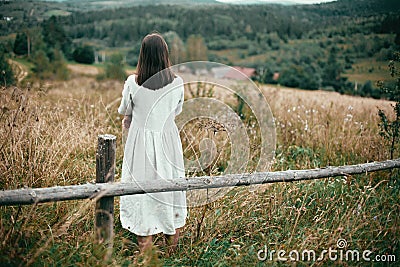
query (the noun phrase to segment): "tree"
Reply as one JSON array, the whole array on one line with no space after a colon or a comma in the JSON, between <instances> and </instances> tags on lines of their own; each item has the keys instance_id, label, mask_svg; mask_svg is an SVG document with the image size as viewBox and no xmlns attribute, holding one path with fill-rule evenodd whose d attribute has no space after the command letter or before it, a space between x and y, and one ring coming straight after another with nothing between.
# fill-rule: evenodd
<instances>
[{"instance_id":1,"label":"tree","mask_svg":"<svg viewBox=\"0 0 400 267\"><path fill-rule=\"evenodd\" d=\"M130 45L132 49L128 50L126 57L126 62L128 65L136 67L138 62L138 59L140 51L141 45L141 41L136 41L138 42L134 42Z\"/></svg>"},{"instance_id":2,"label":"tree","mask_svg":"<svg viewBox=\"0 0 400 267\"><path fill-rule=\"evenodd\" d=\"M170 54L170 58L173 65L178 64L184 62L185 58L185 49L183 41L181 39L177 33L173 31L169 31L163 35L168 45Z\"/></svg>"},{"instance_id":3,"label":"tree","mask_svg":"<svg viewBox=\"0 0 400 267\"><path fill-rule=\"evenodd\" d=\"M260 76L260 80L262 83L271 84L276 84L278 80L274 79L274 74L275 72L271 70L273 69L266 67L268 68L263 69L262 74L261 78Z\"/></svg>"},{"instance_id":4,"label":"tree","mask_svg":"<svg viewBox=\"0 0 400 267\"><path fill-rule=\"evenodd\" d=\"M28 46L27 37L26 33L17 33L14 43L13 50L15 54L20 55L26 55L28 52Z\"/></svg>"},{"instance_id":5,"label":"tree","mask_svg":"<svg viewBox=\"0 0 400 267\"><path fill-rule=\"evenodd\" d=\"M31 54L33 55L34 54L40 50L47 51L48 49L46 44L43 39L42 29L39 27L33 27L35 28L30 28L30 29L26 31L29 35L30 45Z\"/></svg>"},{"instance_id":6,"label":"tree","mask_svg":"<svg viewBox=\"0 0 400 267\"><path fill-rule=\"evenodd\" d=\"M304 72L302 68L298 66L294 65L292 65L282 70L280 75L279 78L279 83L285 86L291 87L295 87L295 88L300 86L301 81L300 79Z\"/></svg>"},{"instance_id":7,"label":"tree","mask_svg":"<svg viewBox=\"0 0 400 267\"><path fill-rule=\"evenodd\" d=\"M341 87L340 77L341 71L341 67L337 60L337 51L336 47L332 47L329 53L328 59L323 71L322 78L322 85L327 86L331 86L337 91L339 91Z\"/></svg>"},{"instance_id":8,"label":"tree","mask_svg":"<svg viewBox=\"0 0 400 267\"><path fill-rule=\"evenodd\" d=\"M53 57L50 61L46 54L43 50L36 51L33 55L31 62L35 65L32 70L35 74L37 78L42 79L50 79L67 80L69 77L69 71L63 55L61 51L57 49L52 49L54 50L50 51Z\"/></svg>"},{"instance_id":9,"label":"tree","mask_svg":"<svg viewBox=\"0 0 400 267\"><path fill-rule=\"evenodd\" d=\"M15 83L15 79L13 71L9 63L8 62L6 57L3 51L0 51L0 85L3 86L12 85Z\"/></svg>"},{"instance_id":10,"label":"tree","mask_svg":"<svg viewBox=\"0 0 400 267\"><path fill-rule=\"evenodd\" d=\"M94 55L94 51L93 47L88 45L83 45L85 46L80 46L75 49L73 53L73 58L76 62L80 63L89 64L93 64L95 60Z\"/></svg>"},{"instance_id":11,"label":"tree","mask_svg":"<svg viewBox=\"0 0 400 267\"><path fill-rule=\"evenodd\" d=\"M120 54L112 54L110 58L109 62L107 62L105 69L105 73L100 75L96 78L101 79L105 79L103 78L109 79L113 79L122 81L126 79L127 75L123 67L123 56Z\"/></svg>"},{"instance_id":12,"label":"tree","mask_svg":"<svg viewBox=\"0 0 400 267\"><path fill-rule=\"evenodd\" d=\"M203 37L200 35L190 35L187 40L187 59L190 61L204 61L208 60L208 58L207 53L208 55L207 47L205 44Z\"/></svg>"},{"instance_id":13,"label":"tree","mask_svg":"<svg viewBox=\"0 0 400 267\"><path fill-rule=\"evenodd\" d=\"M53 53L54 57L53 61L51 62L51 66L56 79L61 80L68 80L69 76L69 71L67 65L65 61L64 56L60 50L54 49Z\"/></svg>"},{"instance_id":14,"label":"tree","mask_svg":"<svg viewBox=\"0 0 400 267\"><path fill-rule=\"evenodd\" d=\"M67 58L70 58L71 52L71 40L66 34L63 27L62 26L55 16L51 16L49 19L43 22L42 27L43 40L47 44L48 48L55 48L60 49Z\"/></svg>"},{"instance_id":15,"label":"tree","mask_svg":"<svg viewBox=\"0 0 400 267\"><path fill-rule=\"evenodd\" d=\"M37 76L37 78L42 79L46 79L51 77L52 73L50 66L50 62L46 54L43 50L38 50L40 51L35 52L32 59L32 63L34 64L33 71Z\"/></svg>"},{"instance_id":16,"label":"tree","mask_svg":"<svg viewBox=\"0 0 400 267\"><path fill-rule=\"evenodd\" d=\"M367 81L366 81L360 89L360 93L358 93L362 96L371 97L377 99L378 99L381 97L381 93L379 89L374 88L374 87L371 81L369 80Z\"/></svg>"}]
</instances>

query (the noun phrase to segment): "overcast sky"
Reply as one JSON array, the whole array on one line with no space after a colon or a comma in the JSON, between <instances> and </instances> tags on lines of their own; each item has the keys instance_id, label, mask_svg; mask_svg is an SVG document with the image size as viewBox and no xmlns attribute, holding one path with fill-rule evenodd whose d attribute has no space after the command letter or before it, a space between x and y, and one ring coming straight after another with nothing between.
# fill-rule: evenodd
<instances>
[{"instance_id":1,"label":"overcast sky","mask_svg":"<svg viewBox=\"0 0 400 267\"><path fill-rule=\"evenodd\" d=\"M314 4L316 3L331 2L335 0L257 0L257 2L266 2L266 3L270 2L274 3L281 2L303 4ZM240 3L240 2L244 3L247 1L239 0L216 0L220 2L231 3ZM251 1L249 2L253 2L255 1Z\"/></svg>"}]
</instances>

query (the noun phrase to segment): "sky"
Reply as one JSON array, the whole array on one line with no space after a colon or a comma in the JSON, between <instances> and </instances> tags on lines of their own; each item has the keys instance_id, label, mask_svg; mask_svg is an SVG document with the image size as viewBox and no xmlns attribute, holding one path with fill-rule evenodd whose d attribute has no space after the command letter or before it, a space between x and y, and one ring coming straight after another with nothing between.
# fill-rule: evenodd
<instances>
[{"instance_id":1,"label":"sky","mask_svg":"<svg viewBox=\"0 0 400 267\"><path fill-rule=\"evenodd\" d=\"M263 2L268 3L268 2L272 3L283 2L299 4L313 4L318 3L331 2L335 0L258 0L256 1L249 1L252 2ZM242 2L243 3L247 1L239 0L217 0L217 1L225 3L238 3Z\"/></svg>"}]
</instances>

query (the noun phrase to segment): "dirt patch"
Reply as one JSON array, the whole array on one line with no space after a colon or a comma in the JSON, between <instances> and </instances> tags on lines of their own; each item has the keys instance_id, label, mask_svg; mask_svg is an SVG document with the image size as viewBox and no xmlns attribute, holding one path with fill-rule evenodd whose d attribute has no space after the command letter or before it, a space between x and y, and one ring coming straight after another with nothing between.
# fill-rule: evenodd
<instances>
[{"instance_id":1,"label":"dirt patch","mask_svg":"<svg viewBox=\"0 0 400 267\"><path fill-rule=\"evenodd\" d=\"M74 73L88 75L97 75L99 74L99 70L97 67L88 65L69 64L68 67L68 69L72 71Z\"/></svg>"},{"instance_id":2,"label":"dirt patch","mask_svg":"<svg viewBox=\"0 0 400 267\"><path fill-rule=\"evenodd\" d=\"M16 61L12 60L9 61L12 66L12 68L14 72L18 83L20 83L28 74L27 70L26 70L25 66L24 66L20 63Z\"/></svg>"}]
</instances>

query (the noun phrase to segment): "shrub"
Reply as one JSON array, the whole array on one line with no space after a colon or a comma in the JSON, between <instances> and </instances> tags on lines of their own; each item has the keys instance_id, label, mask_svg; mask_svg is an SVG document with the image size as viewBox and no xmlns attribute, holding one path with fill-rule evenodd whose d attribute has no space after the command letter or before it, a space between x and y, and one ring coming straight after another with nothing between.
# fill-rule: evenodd
<instances>
[{"instance_id":1,"label":"shrub","mask_svg":"<svg viewBox=\"0 0 400 267\"><path fill-rule=\"evenodd\" d=\"M320 83L320 78L315 74L313 75L311 71L310 72L311 67L307 66L304 67L300 66L292 65L283 70L279 78L279 83L285 86L292 87L297 87L302 89L315 90L319 89Z\"/></svg>"},{"instance_id":2,"label":"shrub","mask_svg":"<svg viewBox=\"0 0 400 267\"><path fill-rule=\"evenodd\" d=\"M110 61L106 63L105 69L105 73L103 73L97 76L98 80L105 79L109 79L120 80L122 81L126 79L127 75L123 67L123 56L120 54L114 54L110 56Z\"/></svg>"},{"instance_id":3,"label":"shrub","mask_svg":"<svg viewBox=\"0 0 400 267\"><path fill-rule=\"evenodd\" d=\"M389 66L391 76L396 79L393 86L389 86L381 81L378 84L379 88L392 100L396 102L393 106L393 110L395 114L395 118L392 120L390 120L387 114L384 110L380 109L379 110L378 114L380 118L379 127L380 125L380 134L384 139L390 143L390 158L393 159L400 137L400 72L396 67L395 62L400 62L400 51L393 54L395 59L390 61Z\"/></svg>"},{"instance_id":4,"label":"shrub","mask_svg":"<svg viewBox=\"0 0 400 267\"><path fill-rule=\"evenodd\" d=\"M11 85L15 83L15 79L13 71L10 65L7 61L7 59L5 55L1 50L0 53L0 77L1 77L0 81L0 85L3 86Z\"/></svg>"},{"instance_id":5,"label":"shrub","mask_svg":"<svg viewBox=\"0 0 400 267\"><path fill-rule=\"evenodd\" d=\"M67 67L67 65L65 61L64 56L61 51L55 49L54 52L54 59L51 65L52 65L53 71L54 74L56 79L61 80L68 80L69 78L69 71Z\"/></svg>"},{"instance_id":6,"label":"shrub","mask_svg":"<svg viewBox=\"0 0 400 267\"><path fill-rule=\"evenodd\" d=\"M75 49L73 53L73 58L76 62L86 64L93 64L95 60L93 47L88 45L83 45L85 46L80 46Z\"/></svg>"},{"instance_id":7,"label":"shrub","mask_svg":"<svg viewBox=\"0 0 400 267\"><path fill-rule=\"evenodd\" d=\"M18 33L16 36L14 43L13 50L15 54L20 55L26 55L28 52L27 35L24 33Z\"/></svg>"},{"instance_id":8,"label":"shrub","mask_svg":"<svg viewBox=\"0 0 400 267\"><path fill-rule=\"evenodd\" d=\"M34 68L32 69L38 79L50 79L67 80L69 77L69 72L63 54L60 50L54 49L50 53L52 58L51 60L47 57L46 53L42 50L40 50L33 55L32 62L34 64Z\"/></svg>"},{"instance_id":9,"label":"shrub","mask_svg":"<svg viewBox=\"0 0 400 267\"><path fill-rule=\"evenodd\" d=\"M33 71L35 73L37 78L42 79L47 79L51 77L52 73L50 65L50 62L46 54L43 50L39 50L33 55L32 62L34 64Z\"/></svg>"}]
</instances>

